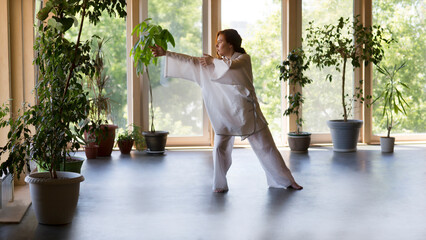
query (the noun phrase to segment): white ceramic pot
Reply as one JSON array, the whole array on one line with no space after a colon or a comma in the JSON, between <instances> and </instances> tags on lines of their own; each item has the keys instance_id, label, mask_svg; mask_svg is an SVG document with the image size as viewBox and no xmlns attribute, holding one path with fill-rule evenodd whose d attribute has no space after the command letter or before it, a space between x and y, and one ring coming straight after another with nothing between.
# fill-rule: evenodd
<instances>
[{"instance_id":1,"label":"white ceramic pot","mask_svg":"<svg viewBox=\"0 0 426 240\"><path fill-rule=\"evenodd\" d=\"M394 148L395 138L393 137L381 137L380 139L381 151L385 153L390 153L394 152Z\"/></svg>"},{"instance_id":2,"label":"white ceramic pot","mask_svg":"<svg viewBox=\"0 0 426 240\"><path fill-rule=\"evenodd\" d=\"M80 182L84 181L84 177L80 174L72 172L63 172L57 171L58 179L51 179L49 172L40 172L32 173L25 178L25 180L29 185L32 202L38 222L42 224L57 225L70 223L72 221L77 204L79 195Z\"/></svg>"}]
</instances>

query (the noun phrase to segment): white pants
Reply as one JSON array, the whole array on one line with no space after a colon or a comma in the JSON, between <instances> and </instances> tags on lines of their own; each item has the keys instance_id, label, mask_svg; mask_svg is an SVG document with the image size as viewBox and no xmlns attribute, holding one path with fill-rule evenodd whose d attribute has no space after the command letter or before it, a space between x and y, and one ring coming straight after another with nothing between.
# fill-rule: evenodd
<instances>
[{"instance_id":1,"label":"white pants","mask_svg":"<svg viewBox=\"0 0 426 240\"><path fill-rule=\"evenodd\" d=\"M268 127L265 128L247 138L251 146L258 158L265 172L267 180L268 186L274 188L286 188L291 185L294 179L290 171L286 165L281 155L276 146L270 131ZM231 158L234 140L234 136L215 135L213 154L214 167L213 190L218 189L228 189L226 175L232 163L232 156Z\"/></svg>"}]
</instances>

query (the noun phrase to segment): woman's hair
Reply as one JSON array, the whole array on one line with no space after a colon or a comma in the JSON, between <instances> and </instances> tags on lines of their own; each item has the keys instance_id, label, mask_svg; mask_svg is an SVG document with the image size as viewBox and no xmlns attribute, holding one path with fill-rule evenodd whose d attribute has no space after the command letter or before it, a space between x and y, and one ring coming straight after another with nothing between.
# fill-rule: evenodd
<instances>
[{"instance_id":1,"label":"woman's hair","mask_svg":"<svg viewBox=\"0 0 426 240\"><path fill-rule=\"evenodd\" d=\"M224 29L226 30L219 31L217 34L216 39L222 34L227 42L233 46L234 50L235 51L241 53L246 53L245 49L241 47L242 39L241 37L235 29Z\"/></svg>"}]
</instances>

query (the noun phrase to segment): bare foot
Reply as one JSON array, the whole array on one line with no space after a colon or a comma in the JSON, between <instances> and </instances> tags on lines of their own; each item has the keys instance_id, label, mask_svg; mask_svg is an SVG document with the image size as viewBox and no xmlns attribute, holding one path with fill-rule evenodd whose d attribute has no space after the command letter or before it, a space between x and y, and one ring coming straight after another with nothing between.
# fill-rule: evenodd
<instances>
[{"instance_id":1,"label":"bare foot","mask_svg":"<svg viewBox=\"0 0 426 240\"><path fill-rule=\"evenodd\" d=\"M293 183L289 186L287 187L289 188L297 190L302 190L303 188L303 187L299 185L295 182Z\"/></svg>"},{"instance_id":2,"label":"bare foot","mask_svg":"<svg viewBox=\"0 0 426 240\"><path fill-rule=\"evenodd\" d=\"M216 193L225 193L229 190L227 189L218 188L213 191Z\"/></svg>"}]
</instances>

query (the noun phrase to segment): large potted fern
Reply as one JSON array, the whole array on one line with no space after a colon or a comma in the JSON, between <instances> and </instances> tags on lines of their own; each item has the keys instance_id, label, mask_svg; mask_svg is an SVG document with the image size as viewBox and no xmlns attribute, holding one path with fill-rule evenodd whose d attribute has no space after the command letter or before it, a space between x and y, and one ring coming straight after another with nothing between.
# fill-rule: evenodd
<instances>
[{"instance_id":1,"label":"large potted fern","mask_svg":"<svg viewBox=\"0 0 426 240\"><path fill-rule=\"evenodd\" d=\"M377 65L383 59L385 46L394 40L387 36L385 29L378 25L365 28L356 16L351 22L349 18L345 18L341 17L336 24L331 24L315 27L311 21L307 29L306 42L306 52L310 53L309 57L311 62L317 67L321 69L331 66L341 73L341 93L342 113L343 119L334 120L330 120L326 123L329 126L332 138L334 151L341 152L349 152L356 151L359 134L363 121L355 119L348 119L349 112L352 107L353 101L359 101L363 104L364 98L362 87L357 87L351 95L345 91L347 65L350 61L354 69L360 67L363 62L366 66L371 62ZM328 74L326 79L333 83L332 75ZM359 80L361 84L363 80Z\"/></svg>"},{"instance_id":2,"label":"large potted fern","mask_svg":"<svg viewBox=\"0 0 426 240\"><path fill-rule=\"evenodd\" d=\"M160 46L167 51L168 42L174 46L176 45L173 37L167 29L163 29L160 25L153 24L149 22L152 19L148 18L136 26L132 31L132 35L136 34L139 38L130 53L133 58L137 73L141 75L145 73L149 82L151 124L150 131L146 131L142 132L147 145L147 153L160 154L164 153L168 132L166 131L159 131L155 129L154 122L154 112L152 92L152 88L148 68L151 63L157 65L157 59L153 55L150 48L156 45Z\"/></svg>"},{"instance_id":3,"label":"large potted fern","mask_svg":"<svg viewBox=\"0 0 426 240\"><path fill-rule=\"evenodd\" d=\"M82 82L83 76L93 74L94 70L89 56L90 48L89 40L81 43L80 39L84 20L87 16L91 22L96 23L99 19L101 12L106 9L111 15L116 11L120 16L125 17L125 0L98 1L92 0L51 0L37 13L37 17L42 23L38 29L38 34L34 47L36 54L34 62L40 74L34 92L37 100L35 105L27 105L13 118L8 118L4 113L9 110L3 107L0 116L0 127L8 126L9 130L7 143L0 150L0 156L9 155L0 167L3 173L16 173L18 177L25 170L29 174L25 180L29 183L32 202L38 222L45 224L65 224L71 222L76 208L79 194L80 184L84 179L82 175L77 173L57 171L57 167L69 157L71 152L79 148L83 142L82 135L87 126L83 124L88 112L88 106L87 93L83 91ZM81 17L77 39L67 39L65 34L74 24L78 24L77 16ZM31 172L29 161L34 161L48 172Z\"/></svg>"}]
</instances>

